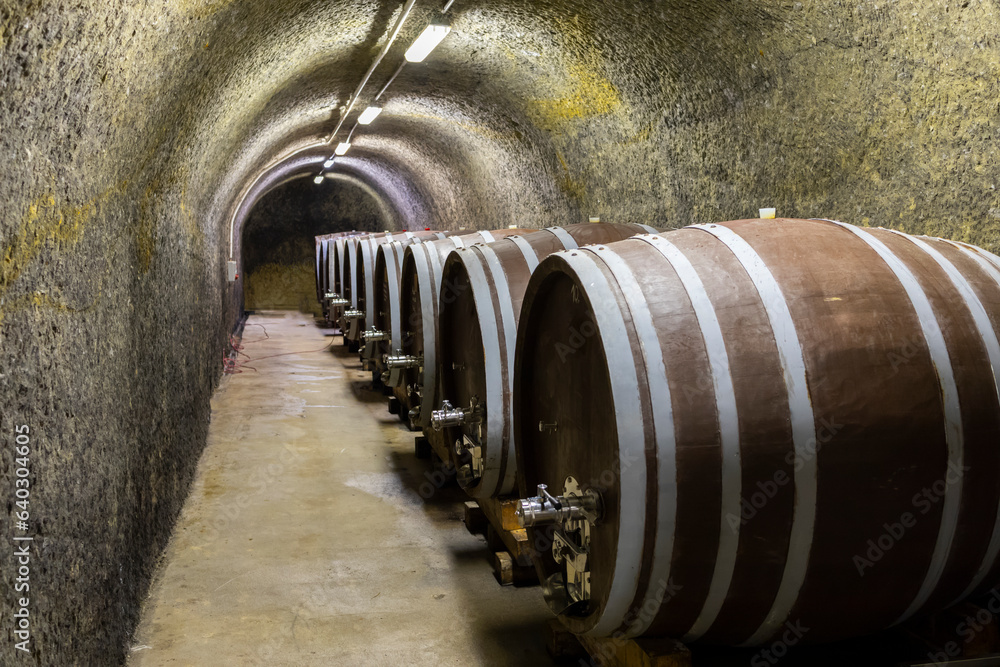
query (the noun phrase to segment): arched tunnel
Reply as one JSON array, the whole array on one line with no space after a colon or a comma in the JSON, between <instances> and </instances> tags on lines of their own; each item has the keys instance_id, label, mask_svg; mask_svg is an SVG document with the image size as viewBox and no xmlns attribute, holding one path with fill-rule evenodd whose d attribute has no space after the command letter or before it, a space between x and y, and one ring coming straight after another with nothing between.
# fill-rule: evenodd
<instances>
[{"instance_id":1,"label":"arched tunnel","mask_svg":"<svg viewBox=\"0 0 1000 667\"><path fill-rule=\"evenodd\" d=\"M995 0L901 0L870 2L763 0L656 0L638 3L589 0L222 0L0 0L0 247L0 435L7 542L0 560L4 594L2 664L120 664L165 647L136 640L140 617L169 544L198 526L178 528L191 489L211 490L198 469L213 462L211 427L240 432L240 421L212 409L246 312L280 311L322 316L314 282L314 237L333 233L534 229L585 223L634 223L662 230L757 217L759 209L773 207L781 218L820 218L943 238L999 253L1000 50ZM373 664L375 654L284 655L273 653L177 655L178 664ZM447 22L451 31L422 62L408 62L403 54L433 22ZM403 658L387 643L385 655L429 665L435 650ZM368 126L356 122L369 105L382 111ZM207 595L214 585L192 581L189 596ZM479 664L511 664L483 650ZM190 630L208 638L211 626Z\"/></svg>"}]
</instances>

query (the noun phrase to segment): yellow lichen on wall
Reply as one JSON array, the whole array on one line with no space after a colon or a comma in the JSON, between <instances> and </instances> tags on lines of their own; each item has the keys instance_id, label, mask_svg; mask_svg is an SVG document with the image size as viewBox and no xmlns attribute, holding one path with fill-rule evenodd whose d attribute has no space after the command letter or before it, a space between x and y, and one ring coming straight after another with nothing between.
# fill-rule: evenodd
<instances>
[{"instance_id":1,"label":"yellow lichen on wall","mask_svg":"<svg viewBox=\"0 0 1000 667\"><path fill-rule=\"evenodd\" d=\"M582 55L581 59L570 63L565 69L566 81L553 97L534 99L529 101L527 110L531 118L539 127L551 131L562 131L569 121L611 113L621 106L621 97L614 85L602 74L599 54L593 49Z\"/></svg>"},{"instance_id":2,"label":"yellow lichen on wall","mask_svg":"<svg viewBox=\"0 0 1000 667\"><path fill-rule=\"evenodd\" d=\"M10 242L4 245L0 270L0 296L4 296L30 264L51 244L55 246L54 250L64 251L80 241L87 225L107 201L114 195L123 191L127 184L123 183L80 205L60 204L53 193L48 192L39 196L30 204ZM25 307L51 307L61 310L67 310L68 306L50 295L39 291L0 303L0 322L4 321L4 313Z\"/></svg>"}]
</instances>

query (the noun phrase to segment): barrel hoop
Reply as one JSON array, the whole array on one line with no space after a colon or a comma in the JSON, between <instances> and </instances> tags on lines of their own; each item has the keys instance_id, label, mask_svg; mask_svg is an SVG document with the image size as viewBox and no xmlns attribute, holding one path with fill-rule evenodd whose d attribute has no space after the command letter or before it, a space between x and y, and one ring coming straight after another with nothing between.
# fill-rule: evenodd
<instances>
[{"instance_id":1,"label":"barrel hoop","mask_svg":"<svg viewBox=\"0 0 1000 667\"><path fill-rule=\"evenodd\" d=\"M420 425L425 428L430 426L430 417L436 396L436 353L437 299L434 287L434 279L430 266L430 258L438 256L436 252L421 246L421 252L413 250L413 259L420 299L422 332L423 336L423 373L421 378L422 388L420 415Z\"/></svg>"},{"instance_id":2,"label":"barrel hoop","mask_svg":"<svg viewBox=\"0 0 1000 667\"><path fill-rule=\"evenodd\" d=\"M491 233L491 232L487 230L479 231L479 234L482 238L484 243L491 243L496 241L495 237Z\"/></svg>"},{"instance_id":3,"label":"barrel hoop","mask_svg":"<svg viewBox=\"0 0 1000 667\"><path fill-rule=\"evenodd\" d=\"M620 503L617 555L611 587L603 613L587 634L594 636L607 636L620 626L636 595L643 552L642 536L645 528L647 475L643 433L643 422L636 365L630 346L622 343L632 339L607 279L588 253L573 253L559 252L560 256L575 273L590 302L608 366L614 407L619 449ZM563 480L550 480L550 484L562 484Z\"/></svg>"},{"instance_id":4,"label":"barrel hoop","mask_svg":"<svg viewBox=\"0 0 1000 667\"><path fill-rule=\"evenodd\" d=\"M497 317L493 302L492 293L483 265L472 249L458 253L465 267L473 293L483 345L485 373L487 383L485 400L486 410L487 442L496 434L502 434L506 416L503 409L503 395L504 391L502 358ZM474 493L475 497L489 497L491 491L497 488L500 482L500 474L502 447L487 447L483 451L483 474L480 483ZM454 344L465 344L465 341L453 341ZM443 395L442 399L451 398Z\"/></svg>"},{"instance_id":5,"label":"barrel hoop","mask_svg":"<svg viewBox=\"0 0 1000 667\"><path fill-rule=\"evenodd\" d=\"M507 377L506 390L501 403L504 427L508 429L506 443L502 437L502 432L487 431L487 450L496 449L497 442L501 443L500 454L500 485L495 488L480 488L484 493L479 497L495 497L513 491L516 483L516 454L515 435L510 429L513 422L511 414L511 398L513 394L513 372L517 327L507 275L494 250L487 245L482 245L477 248L484 258L490 270L499 307L499 311L505 342L503 359ZM487 411L497 409L487 404Z\"/></svg>"},{"instance_id":6,"label":"barrel hoop","mask_svg":"<svg viewBox=\"0 0 1000 667\"><path fill-rule=\"evenodd\" d=\"M435 240L440 240L446 238L448 238L448 235L444 232L434 232Z\"/></svg>"},{"instance_id":7,"label":"barrel hoop","mask_svg":"<svg viewBox=\"0 0 1000 667\"><path fill-rule=\"evenodd\" d=\"M351 288L351 302L352 308L356 309L358 304L358 294L356 274L357 252L357 244L351 243L348 250L350 263L352 269L347 276L350 282Z\"/></svg>"},{"instance_id":8,"label":"barrel hoop","mask_svg":"<svg viewBox=\"0 0 1000 667\"><path fill-rule=\"evenodd\" d=\"M835 221L828 221L845 229L859 237L881 257L893 272L902 285L914 307L939 380L946 423L945 430L948 447L948 469L962 470L964 442L963 427L958 393L952 364L945 340L932 306L915 275L883 242L868 232L854 226ZM901 623L918 611L932 594L944 570L956 530L962 495L962 480L960 476L956 483L947 485L944 498L941 523L929 566L924 579L914 599L895 623Z\"/></svg>"},{"instance_id":9,"label":"barrel hoop","mask_svg":"<svg viewBox=\"0 0 1000 667\"><path fill-rule=\"evenodd\" d=\"M519 248L528 266L529 272L532 274L540 262L534 249L522 235L514 235L507 238Z\"/></svg>"},{"instance_id":10,"label":"barrel hoop","mask_svg":"<svg viewBox=\"0 0 1000 667\"><path fill-rule=\"evenodd\" d=\"M413 239L414 235L411 231L407 231L405 232L404 233L404 237L407 239ZM391 242L392 238L391 234L387 236L389 236L390 240L389 242Z\"/></svg>"},{"instance_id":11,"label":"barrel hoop","mask_svg":"<svg viewBox=\"0 0 1000 667\"><path fill-rule=\"evenodd\" d=\"M628 618L633 620L621 629L629 636L641 636L657 615L644 610L657 609L663 602L664 591L668 591L676 526L677 484L676 435L670 388L658 334L642 290L633 272L625 261L611 249L604 246L591 246L587 248L605 263L618 283L631 316L643 358L640 367L646 370L656 448L655 482L657 491L656 519L656 531L654 544L645 546L644 553L652 546L652 562L649 568L648 584L637 607L633 598L633 609Z\"/></svg>"},{"instance_id":12,"label":"barrel hoop","mask_svg":"<svg viewBox=\"0 0 1000 667\"><path fill-rule=\"evenodd\" d=\"M973 318L977 329L986 349L990 363L998 405L1000 405L1000 378L997 374L1000 369L1000 342L987 312L984 306L967 280L948 259L924 240L901 234L929 254L947 275L962 297ZM982 581L991 569L1000 550L1000 507L998 507L992 534L984 559L977 570L969 586L955 602L955 604L972 592ZM988 263L960 246L955 246L970 255L1000 286L1000 273L990 267Z\"/></svg>"},{"instance_id":13,"label":"barrel hoop","mask_svg":"<svg viewBox=\"0 0 1000 667\"><path fill-rule=\"evenodd\" d=\"M794 480L795 502L786 560L780 584L771 608L761 625L744 644L757 646L772 637L784 624L797 601L806 575L812 546L816 512L817 466L815 453L816 429L802 348L792 316L781 288L761 257L746 240L727 227L716 225L693 225L693 229L700 229L713 235L732 251L755 285L771 326L783 369L784 382L787 390L795 455Z\"/></svg>"},{"instance_id":14,"label":"barrel hoop","mask_svg":"<svg viewBox=\"0 0 1000 667\"><path fill-rule=\"evenodd\" d=\"M646 230L647 233L652 234L660 234L659 230L648 225L637 223L637 226L641 227L642 229Z\"/></svg>"},{"instance_id":15,"label":"barrel hoop","mask_svg":"<svg viewBox=\"0 0 1000 667\"><path fill-rule=\"evenodd\" d=\"M401 308L399 271L400 267L400 259L403 249L402 245L392 248L392 262L386 261L386 270L389 292L390 341L390 354L402 347L400 314Z\"/></svg>"},{"instance_id":16,"label":"barrel hoop","mask_svg":"<svg viewBox=\"0 0 1000 667\"><path fill-rule=\"evenodd\" d=\"M719 533L719 546L710 586L701 612L685 637L685 641L693 641L704 635L713 624L727 596L735 568L739 543L740 521L733 523L732 518L741 516L742 470L738 408L729 357L718 316L697 271L686 255L665 237L657 235L635 237L649 244L660 253L677 274L693 307L706 348L716 400L717 417L720 429L722 498Z\"/></svg>"},{"instance_id":17,"label":"barrel hoop","mask_svg":"<svg viewBox=\"0 0 1000 667\"><path fill-rule=\"evenodd\" d=\"M371 326L374 321L374 269L373 265L374 249L378 247L377 242L373 241L365 245L364 254L364 262L365 296L365 326Z\"/></svg>"},{"instance_id":18,"label":"barrel hoop","mask_svg":"<svg viewBox=\"0 0 1000 667\"><path fill-rule=\"evenodd\" d=\"M983 257L990 263L999 269L1000 269L1000 257L991 252L977 246L975 246L961 242L952 242L958 244Z\"/></svg>"},{"instance_id":19,"label":"barrel hoop","mask_svg":"<svg viewBox=\"0 0 1000 667\"><path fill-rule=\"evenodd\" d=\"M553 234L561 243L566 250L570 250L578 248L578 244L571 234L561 227L550 227L545 229Z\"/></svg>"},{"instance_id":20,"label":"barrel hoop","mask_svg":"<svg viewBox=\"0 0 1000 667\"><path fill-rule=\"evenodd\" d=\"M463 248L467 246L464 241L458 236L450 237L452 241L454 246Z\"/></svg>"}]
</instances>

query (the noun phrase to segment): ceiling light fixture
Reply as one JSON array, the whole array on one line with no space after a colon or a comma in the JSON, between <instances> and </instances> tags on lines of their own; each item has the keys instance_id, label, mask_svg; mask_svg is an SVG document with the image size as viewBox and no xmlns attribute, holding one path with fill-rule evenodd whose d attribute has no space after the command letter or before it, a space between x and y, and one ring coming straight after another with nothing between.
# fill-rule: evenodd
<instances>
[{"instance_id":1,"label":"ceiling light fixture","mask_svg":"<svg viewBox=\"0 0 1000 667\"><path fill-rule=\"evenodd\" d=\"M423 61L441 42L451 32L451 28L444 19L439 19L428 25L404 55L405 60L412 63L418 63Z\"/></svg>"},{"instance_id":2,"label":"ceiling light fixture","mask_svg":"<svg viewBox=\"0 0 1000 667\"><path fill-rule=\"evenodd\" d=\"M321 175L317 175L314 179L314 184L319 185L324 182L325 178L323 174L319 174Z\"/></svg>"},{"instance_id":3,"label":"ceiling light fixture","mask_svg":"<svg viewBox=\"0 0 1000 667\"><path fill-rule=\"evenodd\" d=\"M372 106L368 106L365 110L359 117L358 122L362 125L368 125L379 115L382 110L382 107Z\"/></svg>"},{"instance_id":4,"label":"ceiling light fixture","mask_svg":"<svg viewBox=\"0 0 1000 667\"><path fill-rule=\"evenodd\" d=\"M324 170L328 170L332 168L335 162L335 161L334 157L331 157L323 163L323 168Z\"/></svg>"},{"instance_id":5,"label":"ceiling light fixture","mask_svg":"<svg viewBox=\"0 0 1000 667\"><path fill-rule=\"evenodd\" d=\"M341 156L345 155L352 145L348 142L340 142L337 146L335 150L336 156Z\"/></svg>"}]
</instances>

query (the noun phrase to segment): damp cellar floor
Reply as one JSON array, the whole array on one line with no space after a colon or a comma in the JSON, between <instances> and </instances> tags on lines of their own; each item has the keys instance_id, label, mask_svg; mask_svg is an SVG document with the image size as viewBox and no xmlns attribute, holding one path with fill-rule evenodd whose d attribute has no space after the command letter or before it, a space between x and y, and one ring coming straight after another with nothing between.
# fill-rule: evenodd
<instances>
[{"instance_id":1,"label":"damp cellar floor","mask_svg":"<svg viewBox=\"0 0 1000 667\"><path fill-rule=\"evenodd\" d=\"M290 311L252 314L243 335L242 373L226 376L213 398L210 433L193 486L160 565L130 651L129 665L549 665L541 629L550 616L538 588L501 587L494 580L485 539L468 533L462 521L463 494L454 485L428 491L437 480L431 463L414 457L413 436L386 408L385 398L370 389L370 377L330 330L320 328L311 316Z\"/></svg>"}]
</instances>

